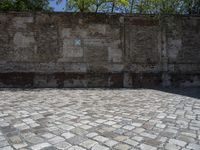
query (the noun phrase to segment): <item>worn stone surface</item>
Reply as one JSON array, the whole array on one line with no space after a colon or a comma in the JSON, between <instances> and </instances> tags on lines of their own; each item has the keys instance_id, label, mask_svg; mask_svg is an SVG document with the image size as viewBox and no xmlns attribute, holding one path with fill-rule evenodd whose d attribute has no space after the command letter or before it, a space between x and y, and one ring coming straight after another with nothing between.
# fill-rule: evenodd
<instances>
[{"instance_id":1,"label":"worn stone surface","mask_svg":"<svg viewBox=\"0 0 200 150\"><path fill-rule=\"evenodd\" d=\"M110 150L128 150L132 149L141 150L172 150L176 149L185 150L200 150L200 89L171 89L149 90L145 89L135 90L128 89L118 90L94 89L23 89L0 89L0 150L25 149L29 149L38 150L42 149L51 150L63 149L68 150Z\"/></svg>"},{"instance_id":2,"label":"worn stone surface","mask_svg":"<svg viewBox=\"0 0 200 150\"><path fill-rule=\"evenodd\" d=\"M55 13L34 13L0 12L0 87L141 87L164 86L200 86L200 16L168 16L162 17L162 20L152 16L122 15L105 14Z\"/></svg>"}]
</instances>

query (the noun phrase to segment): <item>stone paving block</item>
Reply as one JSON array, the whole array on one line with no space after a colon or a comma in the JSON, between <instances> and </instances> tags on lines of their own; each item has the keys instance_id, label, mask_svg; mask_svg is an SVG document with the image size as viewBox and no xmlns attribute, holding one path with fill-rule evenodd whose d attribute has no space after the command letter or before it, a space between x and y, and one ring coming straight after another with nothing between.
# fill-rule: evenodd
<instances>
[{"instance_id":1,"label":"stone paving block","mask_svg":"<svg viewBox=\"0 0 200 150\"><path fill-rule=\"evenodd\" d=\"M124 125L114 124L113 124L112 127L116 128L120 128Z\"/></svg>"},{"instance_id":2,"label":"stone paving block","mask_svg":"<svg viewBox=\"0 0 200 150\"><path fill-rule=\"evenodd\" d=\"M44 142L44 139L40 137L34 136L33 137L29 137L25 139L26 141L30 143L35 144L39 143Z\"/></svg>"},{"instance_id":3,"label":"stone paving block","mask_svg":"<svg viewBox=\"0 0 200 150\"><path fill-rule=\"evenodd\" d=\"M141 144L139 147L143 150L157 150L157 148L146 144Z\"/></svg>"},{"instance_id":4,"label":"stone paving block","mask_svg":"<svg viewBox=\"0 0 200 150\"><path fill-rule=\"evenodd\" d=\"M0 141L6 140L4 136L0 136Z\"/></svg>"},{"instance_id":5,"label":"stone paving block","mask_svg":"<svg viewBox=\"0 0 200 150\"><path fill-rule=\"evenodd\" d=\"M95 140L103 143L104 142L110 139L107 138L102 136L95 136L97 137L93 138Z\"/></svg>"},{"instance_id":6,"label":"stone paving block","mask_svg":"<svg viewBox=\"0 0 200 150\"><path fill-rule=\"evenodd\" d=\"M154 147L162 147L162 142L158 140L161 140L159 138L157 139L152 139L146 138L145 140L144 138L144 143L148 145L150 145Z\"/></svg>"},{"instance_id":7,"label":"stone paving block","mask_svg":"<svg viewBox=\"0 0 200 150\"><path fill-rule=\"evenodd\" d=\"M164 130L161 134L161 135L166 137L171 138L175 137L178 131L174 129L168 129Z\"/></svg>"},{"instance_id":8,"label":"stone paving block","mask_svg":"<svg viewBox=\"0 0 200 150\"><path fill-rule=\"evenodd\" d=\"M66 140L70 143L70 144L75 145L79 144L87 140L88 139L82 136L75 136Z\"/></svg>"},{"instance_id":9,"label":"stone paving block","mask_svg":"<svg viewBox=\"0 0 200 150\"><path fill-rule=\"evenodd\" d=\"M98 133L92 132L93 133L89 133L86 135L88 138L92 138L98 135Z\"/></svg>"},{"instance_id":10,"label":"stone paving block","mask_svg":"<svg viewBox=\"0 0 200 150\"><path fill-rule=\"evenodd\" d=\"M190 143L186 148L194 150L200 150L200 144Z\"/></svg>"},{"instance_id":11,"label":"stone paving block","mask_svg":"<svg viewBox=\"0 0 200 150\"><path fill-rule=\"evenodd\" d=\"M140 134L141 136L149 138L154 139L157 137L156 135L144 132Z\"/></svg>"},{"instance_id":12,"label":"stone paving block","mask_svg":"<svg viewBox=\"0 0 200 150\"><path fill-rule=\"evenodd\" d=\"M109 140L104 143L104 144L108 146L108 147L112 147L117 144L118 144L118 142L113 140Z\"/></svg>"},{"instance_id":13,"label":"stone paving block","mask_svg":"<svg viewBox=\"0 0 200 150\"><path fill-rule=\"evenodd\" d=\"M12 146L16 149L20 149L28 146L28 144L26 143L22 143L18 144L15 144Z\"/></svg>"},{"instance_id":14,"label":"stone paving block","mask_svg":"<svg viewBox=\"0 0 200 150\"><path fill-rule=\"evenodd\" d=\"M110 125L113 125L117 123L113 121L106 121L108 122L104 122L104 124L112 126Z\"/></svg>"},{"instance_id":15,"label":"stone paving block","mask_svg":"<svg viewBox=\"0 0 200 150\"><path fill-rule=\"evenodd\" d=\"M86 125L82 125L79 127L86 130L92 128L92 126Z\"/></svg>"},{"instance_id":16,"label":"stone paving block","mask_svg":"<svg viewBox=\"0 0 200 150\"><path fill-rule=\"evenodd\" d=\"M0 150L14 150L11 146L8 146L0 148Z\"/></svg>"},{"instance_id":17,"label":"stone paving block","mask_svg":"<svg viewBox=\"0 0 200 150\"><path fill-rule=\"evenodd\" d=\"M99 125L99 123L92 122L88 124L95 127Z\"/></svg>"},{"instance_id":18,"label":"stone paving block","mask_svg":"<svg viewBox=\"0 0 200 150\"><path fill-rule=\"evenodd\" d=\"M137 128L132 131L138 134L143 133L141 132L147 131L143 128Z\"/></svg>"},{"instance_id":19,"label":"stone paving block","mask_svg":"<svg viewBox=\"0 0 200 150\"><path fill-rule=\"evenodd\" d=\"M56 144L60 142L65 141L65 139L59 136L55 136L57 137L53 137L53 138L48 140L48 142L52 144Z\"/></svg>"},{"instance_id":20,"label":"stone paving block","mask_svg":"<svg viewBox=\"0 0 200 150\"><path fill-rule=\"evenodd\" d=\"M126 133L128 131L124 129L119 128L121 129L115 129L117 130L113 131L114 133L122 135Z\"/></svg>"},{"instance_id":21,"label":"stone paving block","mask_svg":"<svg viewBox=\"0 0 200 150\"><path fill-rule=\"evenodd\" d=\"M170 139L169 142L170 144L174 144L182 147L186 147L185 146L187 143L186 142L175 139Z\"/></svg>"},{"instance_id":22,"label":"stone paving block","mask_svg":"<svg viewBox=\"0 0 200 150\"><path fill-rule=\"evenodd\" d=\"M38 144L31 146L31 149L34 150L39 150L43 149L47 147L50 147L52 145L48 143L41 143L39 144Z\"/></svg>"},{"instance_id":23,"label":"stone paving block","mask_svg":"<svg viewBox=\"0 0 200 150\"><path fill-rule=\"evenodd\" d=\"M32 123L28 125L32 128L35 128L40 126L40 124L36 123Z\"/></svg>"},{"instance_id":24,"label":"stone paving block","mask_svg":"<svg viewBox=\"0 0 200 150\"><path fill-rule=\"evenodd\" d=\"M195 133L187 132L181 132L181 136L182 135L188 136L193 138L197 138L197 135Z\"/></svg>"},{"instance_id":25,"label":"stone paving block","mask_svg":"<svg viewBox=\"0 0 200 150\"><path fill-rule=\"evenodd\" d=\"M115 149L120 150L127 150L131 148L129 145L125 144L116 144L118 145L114 146Z\"/></svg>"},{"instance_id":26,"label":"stone paving block","mask_svg":"<svg viewBox=\"0 0 200 150\"><path fill-rule=\"evenodd\" d=\"M157 126L156 127L163 129L167 126L165 124L161 124L159 123L155 125Z\"/></svg>"},{"instance_id":27,"label":"stone paving block","mask_svg":"<svg viewBox=\"0 0 200 150\"><path fill-rule=\"evenodd\" d=\"M134 146L134 147L138 145L139 143L133 140L129 139L128 139L124 141L123 142L129 145Z\"/></svg>"},{"instance_id":28,"label":"stone paving block","mask_svg":"<svg viewBox=\"0 0 200 150\"><path fill-rule=\"evenodd\" d=\"M122 128L128 130L132 130L136 127L133 126L127 125Z\"/></svg>"},{"instance_id":29,"label":"stone paving block","mask_svg":"<svg viewBox=\"0 0 200 150\"><path fill-rule=\"evenodd\" d=\"M105 132L110 132L115 130L115 128L108 126L110 127L106 126L101 129L105 130Z\"/></svg>"},{"instance_id":30,"label":"stone paving block","mask_svg":"<svg viewBox=\"0 0 200 150\"><path fill-rule=\"evenodd\" d=\"M91 150L109 150L109 148L98 144L94 145L96 146L93 146Z\"/></svg>"},{"instance_id":31,"label":"stone paving block","mask_svg":"<svg viewBox=\"0 0 200 150\"><path fill-rule=\"evenodd\" d=\"M58 127L64 130L67 130L68 131L75 128L76 127L74 127L70 125L64 124L63 125L59 125Z\"/></svg>"},{"instance_id":32,"label":"stone paving block","mask_svg":"<svg viewBox=\"0 0 200 150\"><path fill-rule=\"evenodd\" d=\"M118 136L114 138L116 140L121 142L124 141L130 137L127 136Z\"/></svg>"},{"instance_id":33,"label":"stone paving block","mask_svg":"<svg viewBox=\"0 0 200 150\"><path fill-rule=\"evenodd\" d=\"M182 148L180 146L173 144L168 143L165 145L165 149L170 150L174 149L175 150L180 150Z\"/></svg>"},{"instance_id":34,"label":"stone paving block","mask_svg":"<svg viewBox=\"0 0 200 150\"><path fill-rule=\"evenodd\" d=\"M136 127L140 127L144 124L141 123L133 122L130 124Z\"/></svg>"},{"instance_id":35,"label":"stone paving block","mask_svg":"<svg viewBox=\"0 0 200 150\"><path fill-rule=\"evenodd\" d=\"M112 138L116 138L114 137L119 136L115 133L111 132L103 132L102 135L106 137L111 139Z\"/></svg>"},{"instance_id":36,"label":"stone paving block","mask_svg":"<svg viewBox=\"0 0 200 150\"><path fill-rule=\"evenodd\" d=\"M87 150L83 148L78 146L73 146L68 149L69 150Z\"/></svg>"},{"instance_id":37,"label":"stone paving block","mask_svg":"<svg viewBox=\"0 0 200 150\"><path fill-rule=\"evenodd\" d=\"M90 123L90 121L88 120L82 120L81 123L86 124Z\"/></svg>"},{"instance_id":38,"label":"stone paving block","mask_svg":"<svg viewBox=\"0 0 200 150\"><path fill-rule=\"evenodd\" d=\"M36 122L30 118L26 118L26 119L21 120L27 124L31 124Z\"/></svg>"},{"instance_id":39,"label":"stone paving block","mask_svg":"<svg viewBox=\"0 0 200 150\"><path fill-rule=\"evenodd\" d=\"M22 124L15 124L14 127L17 128L17 129L22 131L30 128L29 126L24 123L20 123Z\"/></svg>"},{"instance_id":40,"label":"stone paving block","mask_svg":"<svg viewBox=\"0 0 200 150\"><path fill-rule=\"evenodd\" d=\"M141 142L144 138L140 136L135 136L130 139L132 139L136 141Z\"/></svg>"},{"instance_id":41,"label":"stone paving block","mask_svg":"<svg viewBox=\"0 0 200 150\"><path fill-rule=\"evenodd\" d=\"M97 144L99 143L97 142L89 139L85 141L80 144L80 146L85 147L83 148L89 149L96 145Z\"/></svg>"},{"instance_id":42,"label":"stone paving block","mask_svg":"<svg viewBox=\"0 0 200 150\"><path fill-rule=\"evenodd\" d=\"M103 119L98 119L94 122L101 123L103 123L107 121Z\"/></svg>"},{"instance_id":43,"label":"stone paving block","mask_svg":"<svg viewBox=\"0 0 200 150\"><path fill-rule=\"evenodd\" d=\"M54 137L57 136L51 133L46 133L41 136L47 139L49 139Z\"/></svg>"},{"instance_id":44,"label":"stone paving block","mask_svg":"<svg viewBox=\"0 0 200 150\"><path fill-rule=\"evenodd\" d=\"M189 150L191 149L184 148L181 150Z\"/></svg>"},{"instance_id":45,"label":"stone paving block","mask_svg":"<svg viewBox=\"0 0 200 150\"><path fill-rule=\"evenodd\" d=\"M60 142L54 145L57 149L63 149L61 150L66 149L72 146L72 145L67 142L63 141L61 142Z\"/></svg>"},{"instance_id":46,"label":"stone paving block","mask_svg":"<svg viewBox=\"0 0 200 150\"><path fill-rule=\"evenodd\" d=\"M66 139L67 139L71 138L75 136L76 135L69 132L66 133L64 133L60 136L62 136Z\"/></svg>"},{"instance_id":47,"label":"stone paving block","mask_svg":"<svg viewBox=\"0 0 200 150\"><path fill-rule=\"evenodd\" d=\"M4 121L0 121L0 127L6 127L10 126L10 124Z\"/></svg>"},{"instance_id":48,"label":"stone paving block","mask_svg":"<svg viewBox=\"0 0 200 150\"><path fill-rule=\"evenodd\" d=\"M30 131L26 132L21 133L21 135L24 139L36 136L36 134ZM17 135L18 136L20 136L18 132Z\"/></svg>"},{"instance_id":49,"label":"stone paving block","mask_svg":"<svg viewBox=\"0 0 200 150\"><path fill-rule=\"evenodd\" d=\"M9 141L13 144L17 144L22 143L22 139L18 136L11 136L10 138L9 136Z\"/></svg>"},{"instance_id":50,"label":"stone paving block","mask_svg":"<svg viewBox=\"0 0 200 150\"><path fill-rule=\"evenodd\" d=\"M174 121L177 117L177 115L175 114L171 114L167 116L167 118L172 119L174 119Z\"/></svg>"},{"instance_id":51,"label":"stone paving block","mask_svg":"<svg viewBox=\"0 0 200 150\"><path fill-rule=\"evenodd\" d=\"M161 113L157 115L157 118L162 119L163 119L168 115L164 113Z\"/></svg>"},{"instance_id":52,"label":"stone paving block","mask_svg":"<svg viewBox=\"0 0 200 150\"><path fill-rule=\"evenodd\" d=\"M5 139L4 141L0 141L0 147L4 147L9 145L9 144Z\"/></svg>"}]
</instances>

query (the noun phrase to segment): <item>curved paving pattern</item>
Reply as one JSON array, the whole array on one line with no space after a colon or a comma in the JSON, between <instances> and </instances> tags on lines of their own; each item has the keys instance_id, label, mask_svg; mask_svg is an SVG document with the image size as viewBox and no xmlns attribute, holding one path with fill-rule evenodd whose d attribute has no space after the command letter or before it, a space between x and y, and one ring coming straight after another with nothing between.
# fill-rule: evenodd
<instances>
[{"instance_id":1,"label":"curved paving pattern","mask_svg":"<svg viewBox=\"0 0 200 150\"><path fill-rule=\"evenodd\" d=\"M5 150L19 149L24 150L28 149L37 150L43 149L48 150L64 149L69 150L83 150L87 149L96 150L103 150L114 149L126 150L130 149L134 150L164 150L200 150L200 101L198 93L200 89L195 89L193 96L189 95L193 90L186 90L180 94L175 94L168 92L144 89L136 90L125 89L115 90L93 89L84 90L78 89L74 90L70 89L42 89L28 90L4 89L0 91L0 149Z\"/></svg>"}]
</instances>

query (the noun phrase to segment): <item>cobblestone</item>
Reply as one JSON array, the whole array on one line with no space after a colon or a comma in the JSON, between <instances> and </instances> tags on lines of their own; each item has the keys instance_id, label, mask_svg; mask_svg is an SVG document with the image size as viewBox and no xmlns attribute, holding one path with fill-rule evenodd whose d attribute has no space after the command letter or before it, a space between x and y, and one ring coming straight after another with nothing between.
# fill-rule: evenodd
<instances>
[{"instance_id":1,"label":"cobblestone","mask_svg":"<svg viewBox=\"0 0 200 150\"><path fill-rule=\"evenodd\" d=\"M58 143L54 146L58 149L66 149L71 147L72 145L64 141L62 142Z\"/></svg>"},{"instance_id":2,"label":"cobblestone","mask_svg":"<svg viewBox=\"0 0 200 150\"><path fill-rule=\"evenodd\" d=\"M93 146L97 144L97 142L92 140L88 140L86 141L82 142L84 143L79 144L85 148L89 149L93 147Z\"/></svg>"},{"instance_id":3,"label":"cobblestone","mask_svg":"<svg viewBox=\"0 0 200 150\"><path fill-rule=\"evenodd\" d=\"M17 149L24 150L28 149L37 150L57 150L61 149L66 150L121 150L168 150L176 149L185 150L200 150L200 95L186 95L190 92L189 88L186 93L166 92L157 90L143 89L138 90L126 89L113 90L99 89L32 89L28 90L12 89L2 89L0 92L0 150L13 150ZM196 91L200 93L200 89L195 89Z\"/></svg>"}]
</instances>

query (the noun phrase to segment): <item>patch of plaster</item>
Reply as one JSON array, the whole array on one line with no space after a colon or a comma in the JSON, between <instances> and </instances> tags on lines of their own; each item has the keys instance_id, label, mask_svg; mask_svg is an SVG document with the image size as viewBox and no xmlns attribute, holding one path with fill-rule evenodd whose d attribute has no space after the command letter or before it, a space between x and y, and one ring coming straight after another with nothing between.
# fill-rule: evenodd
<instances>
[{"instance_id":1,"label":"patch of plaster","mask_svg":"<svg viewBox=\"0 0 200 150\"><path fill-rule=\"evenodd\" d=\"M21 32L17 32L17 34L16 32L13 39L14 45L15 43L16 48L25 48L30 46L30 44L35 43L35 40L33 36L24 36Z\"/></svg>"},{"instance_id":2,"label":"patch of plaster","mask_svg":"<svg viewBox=\"0 0 200 150\"><path fill-rule=\"evenodd\" d=\"M33 17L16 17L14 18L13 19L13 25L17 28L26 28L27 27L27 23L33 23Z\"/></svg>"}]
</instances>

